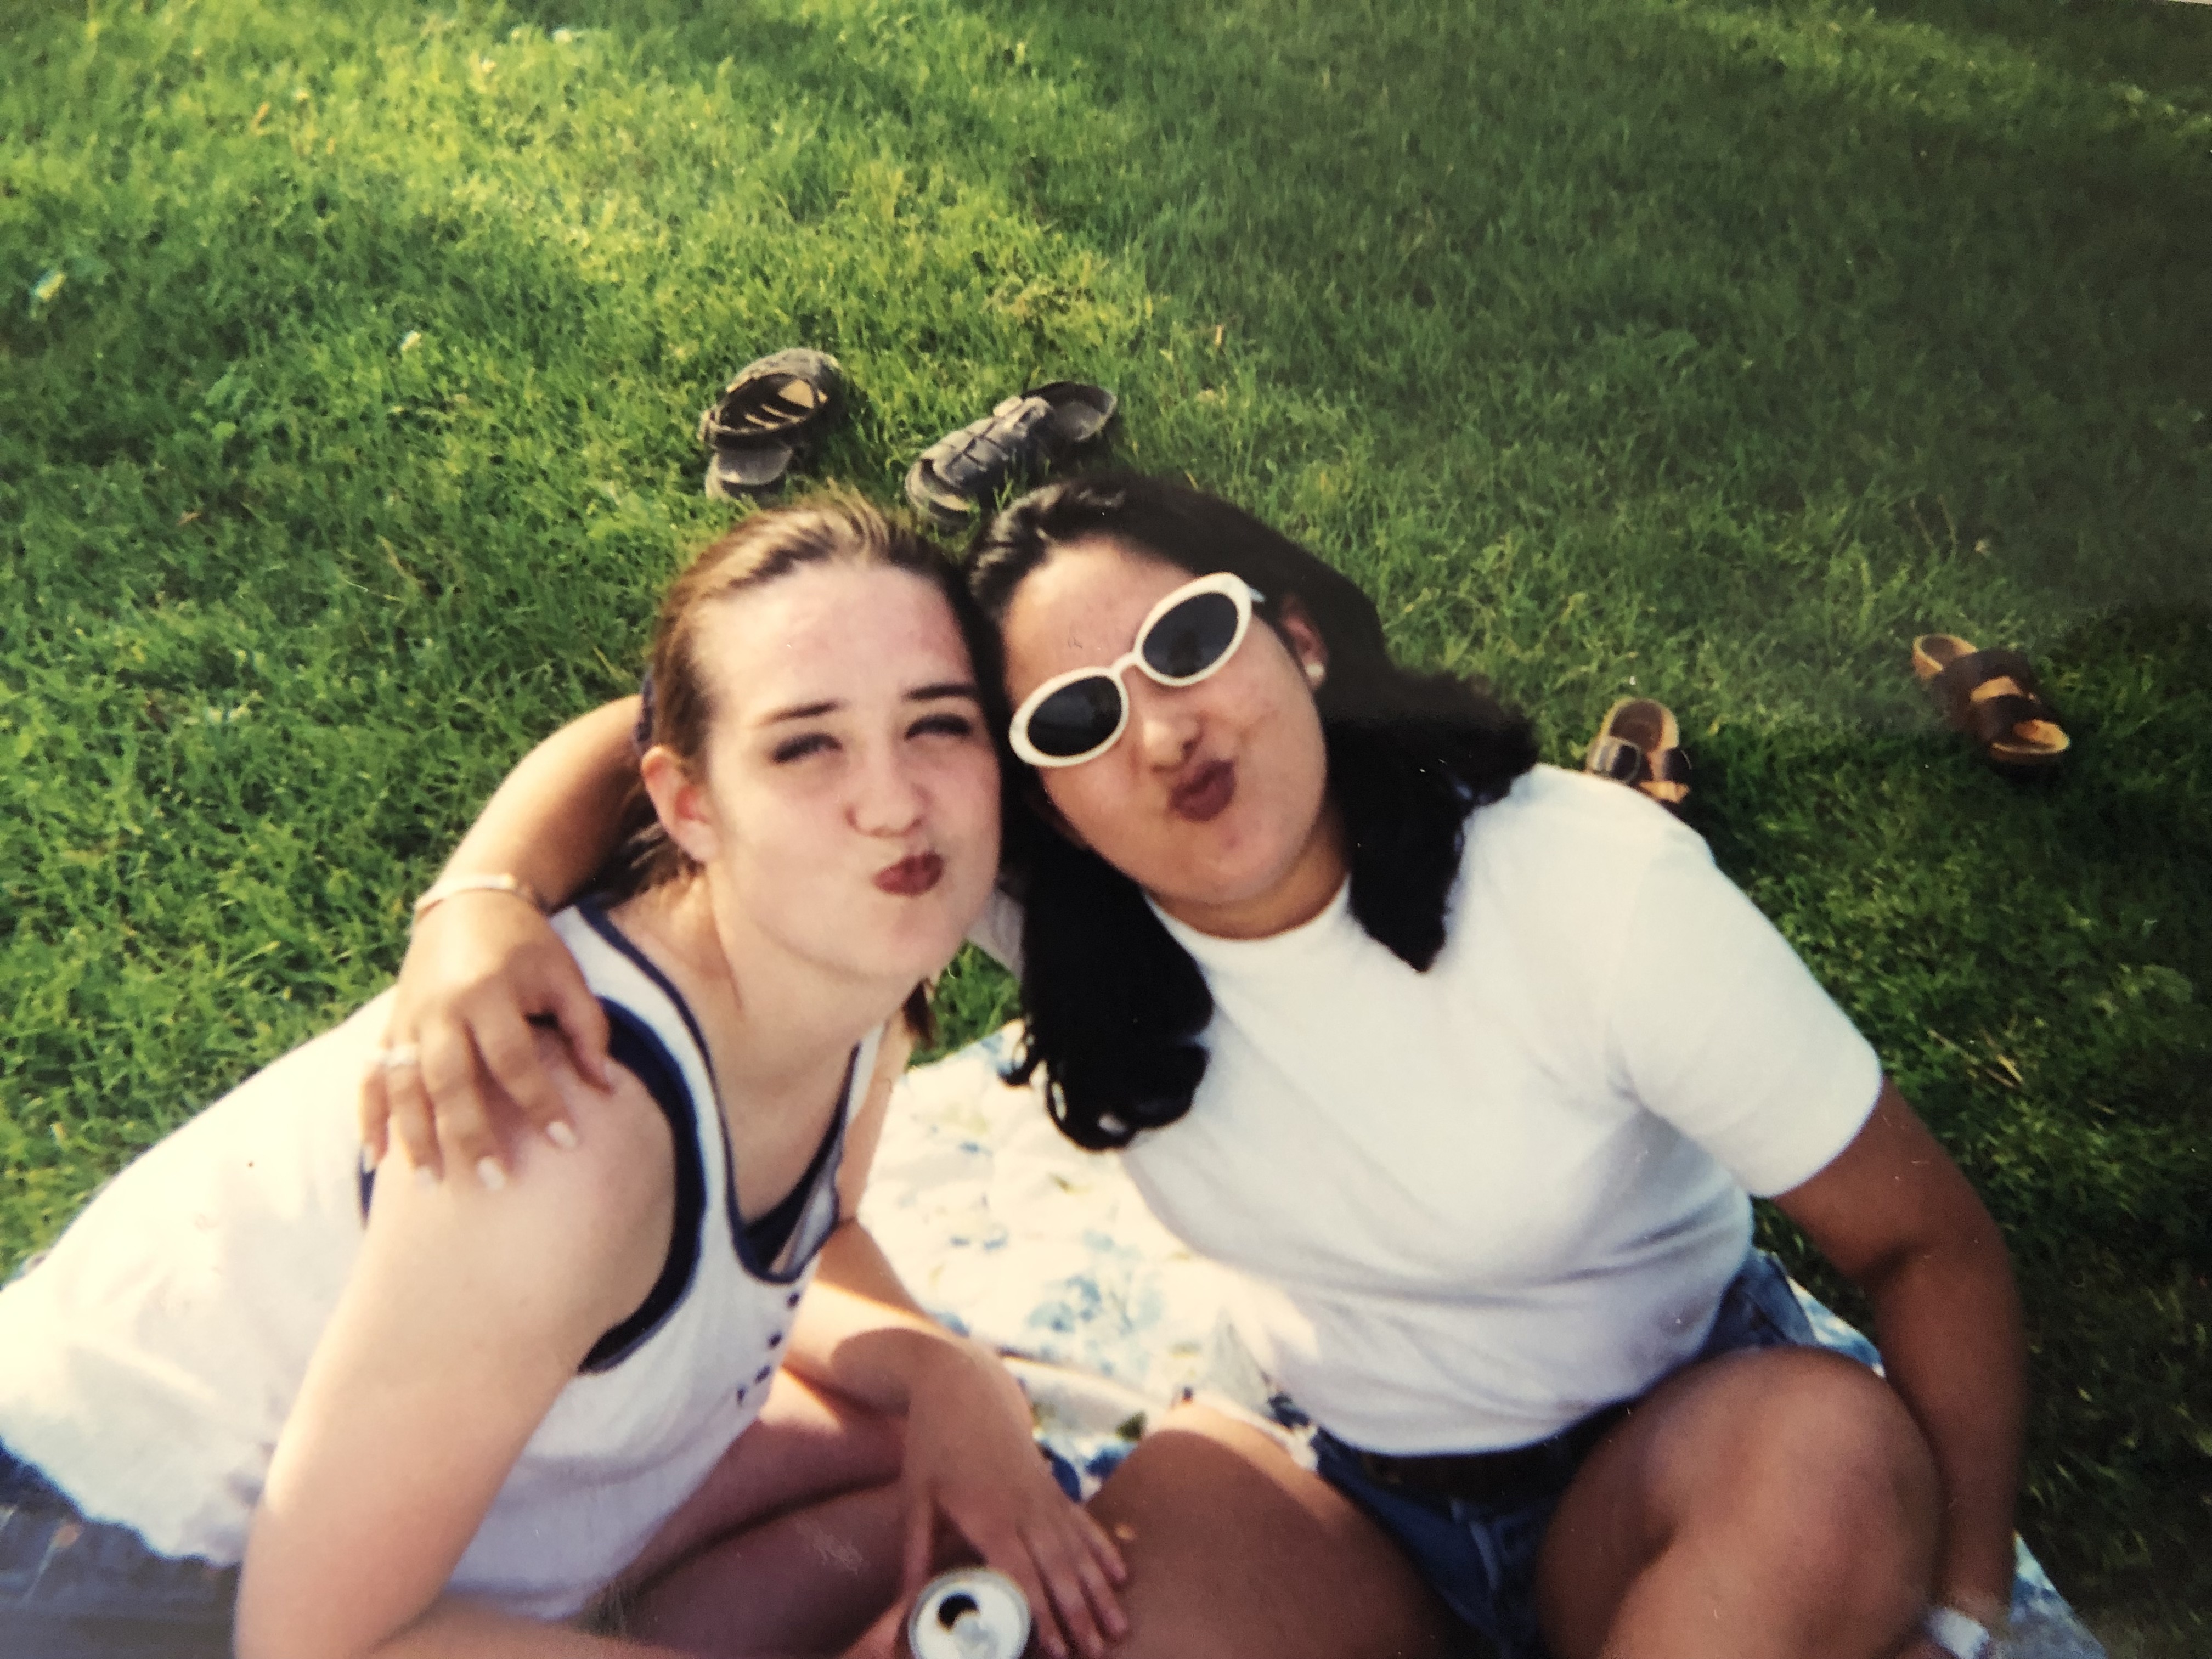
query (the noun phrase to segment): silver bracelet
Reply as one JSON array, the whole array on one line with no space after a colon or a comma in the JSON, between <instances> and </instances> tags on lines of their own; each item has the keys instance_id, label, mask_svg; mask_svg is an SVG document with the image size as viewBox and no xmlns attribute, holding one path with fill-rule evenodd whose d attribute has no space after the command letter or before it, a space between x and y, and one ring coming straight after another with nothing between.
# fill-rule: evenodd
<instances>
[{"instance_id":1,"label":"silver bracelet","mask_svg":"<svg viewBox=\"0 0 2212 1659\"><path fill-rule=\"evenodd\" d=\"M1996 1641L1990 1630L1975 1619L1954 1608L1939 1604L1929 1607L1919 1625L1922 1633L1956 1659L1994 1659Z\"/></svg>"},{"instance_id":2,"label":"silver bracelet","mask_svg":"<svg viewBox=\"0 0 2212 1659\"><path fill-rule=\"evenodd\" d=\"M501 872L458 876L438 880L413 902L412 921L417 924L428 912L446 899L461 893L477 891L498 891L522 899L542 915L546 907L531 884L513 874Z\"/></svg>"}]
</instances>

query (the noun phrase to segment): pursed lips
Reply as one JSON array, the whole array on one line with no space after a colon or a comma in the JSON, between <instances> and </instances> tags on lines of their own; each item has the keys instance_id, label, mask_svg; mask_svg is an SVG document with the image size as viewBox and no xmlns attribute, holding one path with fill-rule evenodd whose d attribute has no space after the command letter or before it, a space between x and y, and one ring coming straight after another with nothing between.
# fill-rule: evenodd
<instances>
[{"instance_id":1,"label":"pursed lips","mask_svg":"<svg viewBox=\"0 0 2212 1659\"><path fill-rule=\"evenodd\" d=\"M1194 823L1209 823L1228 807L1237 787L1235 763L1223 758L1195 763L1170 789L1168 804L1175 815Z\"/></svg>"},{"instance_id":2,"label":"pursed lips","mask_svg":"<svg viewBox=\"0 0 2212 1659\"><path fill-rule=\"evenodd\" d=\"M943 878L945 865L944 856L932 851L913 854L881 870L873 878L874 884L884 892L900 896L918 896L933 890Z\"/></svg>"}]
</instances>

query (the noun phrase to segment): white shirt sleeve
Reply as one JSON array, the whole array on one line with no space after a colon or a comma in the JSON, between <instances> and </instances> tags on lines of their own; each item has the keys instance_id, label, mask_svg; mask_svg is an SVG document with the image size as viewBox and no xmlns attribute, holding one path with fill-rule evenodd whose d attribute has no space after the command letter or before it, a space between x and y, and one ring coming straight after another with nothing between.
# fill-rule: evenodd
<instances>
[{"instance_id":1,"label":"white shirt sleeve","mask_svg":"<svg viewBox=\"0 0 2212 1659\"><path fill-rule=\"evenodd\" d=\"M1021 971L1021 945L1024 915L1021 904L1002 888L995 885L982 912L967 933L967 939L1018 977Z\"/></svg>"},{"instance_id":2,"label":"white shirt sleeve","mask_svg":"<svg viewBox=\"0 0 2212 1659\"><path fill-rule=\"evenodd\" d=\"M1817 1174L1848 1145L1871 1114L1883 1073L1876 1054L1772 925L1714 865L1702 841L1674 836L1649 867L1634 899L1617 979L1611 990L1609 1033L1616 1073L1636 1100L1704 1146L1754 1196L1786 1192Z\"/></svg>"}]
</instances>

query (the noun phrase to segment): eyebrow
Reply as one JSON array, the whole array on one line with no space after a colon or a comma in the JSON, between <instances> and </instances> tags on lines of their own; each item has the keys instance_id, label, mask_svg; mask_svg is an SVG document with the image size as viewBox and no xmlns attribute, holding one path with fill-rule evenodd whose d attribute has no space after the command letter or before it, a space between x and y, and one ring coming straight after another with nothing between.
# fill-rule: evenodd
<instances>
[{"instance_id":1,"label":"eyebrow","mask_svg":"<svg viewBox=\"0 0 2212 1659\"><path fill-rule=\"evenodd\" d=\"M956 698L980 702L980 694L974 682L944 682L927 684L908 690L902 700L910 702L939 701ZM768 725L817 718L838 711L846 705L841 698L791 707L764 716L760 724Z\"/></svg>"}]
</instances>

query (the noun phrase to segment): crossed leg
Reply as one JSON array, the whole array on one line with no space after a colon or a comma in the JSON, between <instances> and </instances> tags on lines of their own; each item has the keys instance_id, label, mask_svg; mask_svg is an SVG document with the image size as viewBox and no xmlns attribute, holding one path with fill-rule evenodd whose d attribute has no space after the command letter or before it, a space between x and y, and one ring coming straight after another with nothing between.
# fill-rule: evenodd
<instances>
[{"instance_id":1,"label":"crossed leg","mask_svg":"<svg viewBox=\"0 0 2212 1659\"><path fill-rule=\"evenodd\" d=\"M690 1653L732 1656L830 1652L849 1642L897 1593L900 1557L897 1480L902 1458L903 1424L781 1372L760 1416L648 1543L617 1587L626 1634Z\"/></svg>"},{"instance_id":2,"label":"crossed leg","mask_svg":"<svg viewBox=\"0 0 2212 1659\"><path fill-rule=\"evenodd\" d=\"M1298 1466L1268 1434L1205 1407L1184 1406L1167 1414L1089 1503L1091 1514L1116 1538L1130 1572L1119 1594L1131 1632L1109 1649L1110 1659L1442 1659L1449 1619L1385 1534L1331 1486ZM884 1614L844 1659L907 1659L902 1603Z\"/></svg>"},{"instance_id":3,"label":"crossed leg","mask_svg":"<svg viewBox=\"0 0 2212 1659\"><path fill-rule=\"evenodd\" d=\"M1897 1395L1875 1374L1839 1356L1797 1347L1734 1354L1693 1366L1663 1382L1591 1455L1565 1498L1547 1532L1539 1566L1538 1596L1546 1639L1559 1659L1887 1659L1906 1642L1929 1595L1940 1529L1940 1492L1927 1446Z\"/></svg>"}]
</instances>

